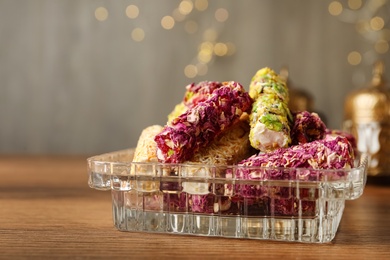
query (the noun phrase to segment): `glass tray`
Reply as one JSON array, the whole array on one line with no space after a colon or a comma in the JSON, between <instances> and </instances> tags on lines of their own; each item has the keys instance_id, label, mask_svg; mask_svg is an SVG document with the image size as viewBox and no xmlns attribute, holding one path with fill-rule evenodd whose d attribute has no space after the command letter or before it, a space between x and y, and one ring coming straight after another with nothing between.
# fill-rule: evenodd
<instances>
[{"instance_id":1,"label":"glass tray","mask_svg":"<svg viewBox=\"0 0 390 260\"><path fill-rule=\"evenodd\" d=\"M191 164L132 163L134 148L88 158L89 187L99 190L111 190L112 196L113 222L116 228L122 231L145 232L251 239L274 240L296 242L319 243L330 242L335 237L343 212L346 200L357 199L362 195L366 181L368 157L364 155L357 156L354 169L321 170L290 168L274 168L226 166L219 166ZM263 176L256 180L244 180L239 178L240 171L251 170L254 176ZM268 176L280 176L274 178Z\"/></svg>"}]
</instances>

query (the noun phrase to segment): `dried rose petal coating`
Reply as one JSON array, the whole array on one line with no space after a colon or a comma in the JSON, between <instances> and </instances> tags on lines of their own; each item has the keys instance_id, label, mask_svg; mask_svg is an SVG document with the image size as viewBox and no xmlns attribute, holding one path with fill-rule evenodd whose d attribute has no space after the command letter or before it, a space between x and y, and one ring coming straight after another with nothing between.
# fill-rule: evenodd
<instances>
[{"instance_id":1,"label":"dried rose petal coating","mask_svg":"<svg viewBox=\"0 0 390 260\"><path fill-rule=\"evenodd\" d=\"M182 102L175 106L174 110L168 115L168 123L172 121L172 120L180 115L190 108L194 107L196 105L200 102L207 100L215 89L219 88L224 85L220 82L212 81L202 81L197 84L193 83L186 86L186 91Z\"/></svg>"},{"instance_id":2,"label":"dried rose petal coating","mask_svg":"<svg viewBox=\"0 0 390 260\"><path fill-rule=\"evenodd\" d=\"M202 81L197 84L193 83L189 85L185 86L187 90L183 99L183 103L188 107L192 107L199 103L200 102L207 100L210 95L217 89L224 85L222 84L224 83L213 81Z\"/></svg>"},{"instance_id":3,"label":"dried rose petal coating","mask_svg":"<svg viewBox=\"0 0 390 260\"><path fill-rule=\"evenodd\" d=\"M324 139L311 142L286 148L282 148L269 153L261 153L242 161L238 165L243 166L274 167L305 168L318 169L337 169L352 168L354 161L354 154L353 149L348 139L339 135L332 136L328 134ZM284 179L284 176L268 176L268 174L253 174L252 170L243 168L238 171L238 175L237 177L245 179L258 179L265 180L270 179L275 180ZM289 176L290 178L295 176Z\"/></svg>"},{"instance_id":4,"label":"dried rose petal coating","mask_svg":"<svg viewBox=\"0 0 390 260\"><path fill-rule=\"evenodd\" d=\"M292 145L296 145L311 142L315 140L319 140L324 138L326 133L326 126L317 113L305 111L300 111L302 112L293 113L294 120L293 125L291 129L291 133Z\"/></svg>"},{"instance_id":5,"label":"dried rose petal coating","mask_svg":"<svg viewBox=\"0 0 390 260\"><path fill-rule=\"evenodd\" d=\"M332 136L328 135L324 139L311 142L286 148L282 148L270 153L261 153L251 157L239 163L239 168L234 171L234 177L239 179L264 181L266 180L319 181L326 173L326 178L336 180L344 175L345 171L318 171L315 169L347 169L353 167L354 155L351 144L344 136ZM278 185L274 186L247 184L233 184L229 185L225 185L225 194L235 194L238 200L245 199L248 205L258 205L261 201L269 210L268 214L283 215L287 216L298 215L298 198L291 195L295 190L287 186L283 187ZM316 205L314 201L302 201L302 215L311 215L315 214ZM305 193L310 193L310 189L302 188L300 191L300 196L306 196ZM233 177L232 169L227 175ZM307 170L302 169L298 172L298 168L307 168ZM273 203L271 198L276 199ZM241 169L240 166L246 166ZM317 196L313 194L310 196Z\"/></svg>"},{"instance_id":6,"label":"dried rose petal coating","mask_svg":"<svg viewBox=\"0 0 390 260\"><path fill-rule=\"evenodd\" d=\"M354 150L357 151L357 141L354 135L351 134L345 131L334 129L326 129L326 135L340 135L346 137L351 144Z\"/></svg>"},{"instance_id":7,"label":"dried rose petal coating","mask_svg":"<svg viewBox=\"0 0 390 260\"><path fill-rule=\"evenodd\" d=\"M155 140L157 144L157 154L159 161L167 163L179 163L189 159L202 147L206 146L225 129L237 122L244 112L249 113L252 103L252 101L245 89L237 82L231 81L229 82L223 82L221 87L213 91L208 99L189 109L178 117L173 120L170 124L165 126L161 133L156 136Z\"/></svg>"}]
</instances>

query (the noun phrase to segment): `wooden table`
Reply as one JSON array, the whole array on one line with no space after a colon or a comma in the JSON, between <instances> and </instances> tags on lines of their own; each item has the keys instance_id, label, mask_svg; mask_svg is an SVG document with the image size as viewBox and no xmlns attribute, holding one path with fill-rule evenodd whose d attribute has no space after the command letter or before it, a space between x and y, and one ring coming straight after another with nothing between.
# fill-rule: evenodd
<instances>
[{"instance_id":1,"label":"wooden table","mask_svg":"<svg viewBox=\"0 0 390 260\"><path fill-rule=\"evenodd\" d=\"M169 258L224 259L250 258L305 259L336 259L340 258L361 259L390 259L390 186L368 184L362 197L354 201L347 201L343 217L336 237L331 243L321 244L308 244L239 239L233 239L157 234L122 232L118 231L113 227L111 211L111 197L110 192L97 191L88 187L86 156L11 156L1 155L0 160L0 259L29 258L44 259L73 258L81 259L88 258L129 258L138 259L142 258L157 259Z\"/></svg>"}]
</instances>

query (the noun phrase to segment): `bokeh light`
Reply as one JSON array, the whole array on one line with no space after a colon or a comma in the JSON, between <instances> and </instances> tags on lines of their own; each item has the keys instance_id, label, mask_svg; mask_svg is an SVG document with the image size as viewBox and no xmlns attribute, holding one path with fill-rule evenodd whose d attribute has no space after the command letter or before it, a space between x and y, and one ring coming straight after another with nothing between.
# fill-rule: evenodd
<instances>
[{"instance_id":1,"label":"bokeh light","mask_svg":"<svg viewBox=\"0 0 390 260\"><path fill-rule=\"evenodd\" d=\"M161 26L165 29L169 30L173 28L175 24L175 21L172 16L164 16L161 20Z\"/></svg>"},{"instance_id":2,"label":"bokeh light","mask_svg":"<svg viewBox=\"0 0 390 260\"><path fill-rule=\"evenodd\" d=\"M195 65L189 64L191 65L187 65L184 69L184 72L185 76L189 78L193 78L197 76L197 67Z\"/></svg>"},{"instance_id":3,"label":"bokeh light","mask_svg":"<svg viewBox=\"0 0 390 260\"><path fill-rule=\"evenodd\" d=\"M134 41L139 42L143 41L145 37L145 33L143 29L139 28L135 28L135 30L134 28L131 34L131 36Z\"/></svg>"},{"instance_id":4,"label":"bokeh light","mask_svg":"<svg viewBox=\"0 0 390 260\"><path fill-rule=\"evenodd\" d=\"M195 0L195 8L199 11L205 11L208 7L208 0Z\"/></svg>"},{"instance_id":5,"label":"bokeh light","mask_svg":"<svg viewBox=\"0 0 390 260\"><path fill-rule=\"evenodd\" d=\"M337 1L334 1L329 4L328 9L329 13L334 16L337 16L341 14L343 10L343 7L341 3Z\"/></svg>"},{"instance_id":6,"label":"bokeh light","mask_svg":"<svg viewBox=\"0 0 390 260\"><path fill-rule=\"evenodd\" d=\"M103 21L107 20L108 16L108 10L104 7L98 7L97 9L96 7L95 14L95 18L99 21Z\"/></svg>"},{"instance_id":7,"label":"bokeh light","mask_svg":"<svg viewBox=\"0 0 390 260\"><path fill-rule=\"evenodd\" d=\"M228 50L228 48L226 44L224 43L216 43L214 46L214 51L215 55L220 56L225 56L227 54Z\"/></svg>"},{"instance_id":8,"label":"bokeh light","mask_svg":"<svg viewBox=\"0 0 390 260\"><path fill-rule=\"evenodd\" d=\"M198 30L198 25L195 21L191 20L185 23L185 29L187 33L192 34L196 33Z\"/></svg>"},{"instance_id":9,"label":"bokeh light","mask_svg":"<svg viewBox=\"0 0 390 260\"><path fill-rule=\"evenodd\" d=\"M362 0L348 0L348 7L353 10L357 10L361 8L362 4Z\"/></svg>"},{"instance_id":10,"label":"bokeh light","mask_svg":"<svg viewBox=\"0 0 390 260\"><path fill-rule=\"evenodd\" d=\"M370 25L372 29L372 30L377 31L382 30L385 24L385 23L383 18L378 16L373 17L370 21Z\"/></svg>"},{"instance_id":11,"label":"bokeh light","mask_svg":"<svg viewBox=\"0 0 390 260\"><path fill-rule=\"evenodd\" d=\"M197 57L199 62L204 63L209 63L211 60L213 56L213 51L208 49L203 49L198 52L198 56Z\"/></svg>"},{"instance_id":12,"label":"bokeh light","mask_svg":"<svg viewBox=\"0 0 390 260\"><path fill-rule=\"evenodd\" d=\"M127 5L126 12L126 16L131 19L134 19L138 17L139 13L139 8L135 5L129 5L128 7Z\"/></svg>"},{"instance_id":13,"label":"bokeh light","mask_svg":"<svg viewBox=\"0 0 390 260\"><path fill-rule=\"evenodd\" d=\"M349 53L347 59L349 64L352 65L357 65L361 63L362 57L360 53L356 51L353 51Z\"/></svg>"},{"instance_id":14,"label":"bokeh light","mask_svg":"<svg viewBox=\"0 0 390 260\"><path fill-rule=\"evenodd\" d=\"M228 18L229 14L227 10L224 8L220 8L216 10L215 15L215 19L219 22L225 22Z\"/></svg>"},{"instance_id":15,"label":"bokeh light","mask_svg":"<svg viewBox=\"0 0 390 260\"><path fill-rule=\"evenodd\" d=\"M217 57L223 57L233 55L237 49L232 42L222 42L218 41L220 34L220 26L215 21L222 23L226 22L229 17L229 11L225 8L221 6L217 7L209 12L214 12L214 16L207 16L216 19L203 22L203 15L200 22L197 18L190 19L196 14L189 16L194 12L202 12L208 10L210 2L209 0L180 0L172 10L170 15L163 16L160 21L161 27L166 30L170 30L176 26L182 29L187 33L201 36L201 43L195 56L190 64L184 68L184 73L186 77L191 78L198 76L202 76L207 74L209 69L209 64ZM126 16L131 19L139 18L140 12L139 8L136 4L131 4L126 6ZM135 28L132 32L131 36L133 40L138 42L143 41L145 37L145 31L141 28Z\"/></svg>"},{"instance_id":16,"label":"bokeh light","mask_svg":"<svg viewBox=\"0 0 390 260\"><path fill-rule=\"evenodd\" d=\"M182 0L184 1L180 1L182 2L180 3L178 8L180 13L184 15L187 15L192 12L193 8L193 2L189 0Z\"/></svg>"},{"instance_id":17,"label":"bokeh light","mask_svg":"<svg viewBox=\"0 0 390 260\"><path fill-rule=\"evenodd\" d=\"M202 42L199 47L199 51L203 50L207 50L212 53L214 48L214 44L212 42L206 41L204 42Z\"/></svg>"}]
</instances>

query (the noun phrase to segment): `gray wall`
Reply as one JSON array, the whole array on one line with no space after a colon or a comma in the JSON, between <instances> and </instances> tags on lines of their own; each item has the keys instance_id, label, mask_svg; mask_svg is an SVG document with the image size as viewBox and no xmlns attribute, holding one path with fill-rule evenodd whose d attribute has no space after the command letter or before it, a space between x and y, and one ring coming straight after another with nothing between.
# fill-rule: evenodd
<instances>
[{"instance_id":1,"label":"gray wall","mask_svg":"<svg viewBox=\"0 0 390 260\"><path fill-rule=\"evenodd\" d=\"M268 66L278 71L282 66L288 65L293 84L313 93L316 109L324 114L330 128L339 128L342 122L343 102L347 93L362 86L369 80L372 62L363 62L358 66L350 66L345 58L350 51L371 48L367 41L355 31L353 24L346 23L328 13L329 1L294 0L240 1L228 0L210 1L208 11L191 13L190 18L199 24L199 32L192 35L185 32L183 23L179 23L171 30L163 30L159 22L163 16L170 15L180 1L167 0L151 1L103 1L89 0L77 1L55 0L0 0L0 153L10 154L15 153L96 154L135 146L140 131L150 124L165 124L167 115L181 99L187 84L204 80L235 80L247 87L253 74L260 68ZM216 58L210 66L207 75L189 79L184 74L182 69L196 57L198 45L203 41L201 31L211 26L217 26L220 41L235 43L236 51L233 56ZM229 18L224 24L216 23L213 18L214 12L219 6L229 10ZM125 16L125 9L131 3L140 7L140 16L134 20ZM145 40L137 43L131 39L131 30L139 26L145 30ZM107 8L109 16L106 21L97 21L93 12L100 6ZM390 79L390 58L388 53L379 57L387 63L387 78Z\"/></svg>"}]
</instances>

